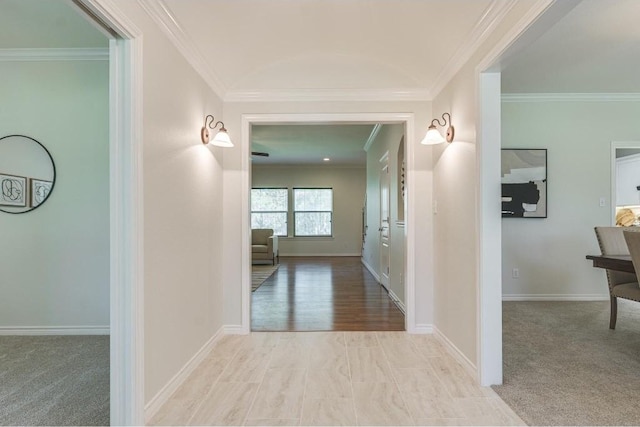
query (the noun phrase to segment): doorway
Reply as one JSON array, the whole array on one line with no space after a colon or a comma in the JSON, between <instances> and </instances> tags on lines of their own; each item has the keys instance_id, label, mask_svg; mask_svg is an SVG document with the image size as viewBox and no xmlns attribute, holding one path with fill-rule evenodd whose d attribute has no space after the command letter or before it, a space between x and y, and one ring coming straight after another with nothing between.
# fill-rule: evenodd
<instances>
[{"instance_id":1,"label":"doorway","mask_svg":"<svg viewBox=\"0 0 640 427\"><path fill-rule=\"evenodd\" d=\"M282 123L292 124L335 124L358 123L380 123L399 122L403 124L406 136L413 132L413 114L370 114L364 113L362 114L293 114L271 115L244 115L242 122L243 137L242 152L243 158L248 160L243 161L243 170L245 174L245 192L241 195L245 212L251 212L250 207L251 171L249 165L252 126ZM251 243L251 222L250 215L246 215L243 225L243 238L244 246L242 263L243 267L242 308L242 329L248 333L251 327ZM404 322L405 329L413 317L413 276L405 272L413 270L409 263L413 260L408 256L406 261L402 267L402 277L406 279L404 283L404 293L408 296L406 302L406 314ZM405 244L407 248L412 248L413 240L406 230L410 228L411 220L409 218L409 227L403 229ZM412 207L409 197L406 211L411 212ZM407 177L408 183L411 179L410 173ZM405 253L409 253L412 249L405 249Z\"/></svg>"}]
</instances>

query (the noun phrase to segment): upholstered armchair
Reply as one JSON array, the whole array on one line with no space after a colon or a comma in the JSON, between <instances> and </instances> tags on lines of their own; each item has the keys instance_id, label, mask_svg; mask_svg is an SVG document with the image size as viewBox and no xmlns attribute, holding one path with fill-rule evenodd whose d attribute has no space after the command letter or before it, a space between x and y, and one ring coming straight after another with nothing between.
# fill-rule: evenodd
<instances>
[{"instance_id":1,"label":"upholstered armchair","mask_svg":"<svg viewBox=\"0 0 640 427\"><path fill-rule=\"evenodd\" d=\"M622 298L640 302L640 289L636 275L629 273L612 270L606 270L609 288L611 308L609 329L615 329L617 317L617 298ZM595 231L602 255L630 255L629 249L625 240L624 227L595 227Z\"/></svg>"},{"instance_id":2,"label":"upholstered armchair","mask_svg":"<svg viewBox=\"0 0 640 427\"><path fill-rule=\"evenodd\" d=\"M266 260L270 261L275 265L276 261L279 262L278 243L278 236L274 234L273 229L252 229L251 238L252 236L252 264L259 260Z\"/></svg>"}]
</instances>

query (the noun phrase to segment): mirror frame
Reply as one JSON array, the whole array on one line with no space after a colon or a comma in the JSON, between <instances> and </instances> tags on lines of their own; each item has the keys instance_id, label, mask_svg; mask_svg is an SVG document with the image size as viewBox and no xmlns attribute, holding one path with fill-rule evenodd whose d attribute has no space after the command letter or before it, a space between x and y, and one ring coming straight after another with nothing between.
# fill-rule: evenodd
<instances>
[{"instance_id":1,"label":"mirror frame","mask_svg":"<svg viewBox=\"0 0 640 427\"><path fill-rule=\"evenodd\" d=\"M5 211L1 205L0 207L0 212L10 214L23 214L27 213L32 212L44 204L50 197L54 190L56 182L56 178L57 174L55 162L51 154L47 148L41 143L37 140L31 137L25 135L17 134L13 134L0 137L0 144L2 144L3 140L13 137L19 137L28 139L34 142L40 146L45 152L50 159L53 170L53 176L51 188L46 198L40 203L36 206L24 211L19 212Z\"/></svg>"}]
</instances>

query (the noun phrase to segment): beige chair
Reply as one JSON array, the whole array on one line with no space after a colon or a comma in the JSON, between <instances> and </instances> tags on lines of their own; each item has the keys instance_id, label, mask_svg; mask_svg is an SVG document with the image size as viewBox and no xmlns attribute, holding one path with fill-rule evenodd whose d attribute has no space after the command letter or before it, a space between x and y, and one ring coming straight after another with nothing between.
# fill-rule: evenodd
<instances>
[{"instance_id":1,"label":"beige chair","mask_svg":"<svg viewBox=\"0 0 640 427\"><path fill-rule=\"evenodd\" d=\"M279 263L278 242L278 236L274 234L272 229L252 229L251 238L252 236L252 264L256 261L265 260L271 261L275 265L277 260Z\"/></svg>"},{"instance_id":2,"label":"beige chair","mask_svg":"<svg viewBox=\"0 0 640 427\"><path fill-rule=\"evenodd\" d=\"M611 308L609 329L615 329L617 317L617 298L622 298L640 302L640 289L636 275L629 273L612 270L606 270L609 288ZM630 253L625 240L624 227L595 227L595 231L602 255L629 255Z\"/></svg>"}]
</instances>

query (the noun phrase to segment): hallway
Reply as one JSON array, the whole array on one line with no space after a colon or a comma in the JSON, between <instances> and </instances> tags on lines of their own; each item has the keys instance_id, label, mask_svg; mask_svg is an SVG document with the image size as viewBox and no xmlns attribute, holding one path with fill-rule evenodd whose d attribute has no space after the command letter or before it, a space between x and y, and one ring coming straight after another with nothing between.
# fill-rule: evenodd
<instances>
[{"instance_id":1,"label":"hallway","mask_svg":"<svg viewBox=\"0 0 640 427\"><path fill-rule=\"evenodd\" d=\"M149 423L153 425L526 425L490 388L480 387L432 335L410 335L403 332L308 332L304 333L258 333L222 337L204 360Z\"/></svg>"},{"instance_id":2,"label":"hallway","mask_svg":"<svg viewBox=\"0 0 640 427\"><path fill-rule=\"evenodd\" d=\"M359 257L289 257L280 259L280 266L276 272L252 294L251 319L251 331L404 331L404 315L396 306L383 288L362 264Z\"/></svg>"}]
</instances>

